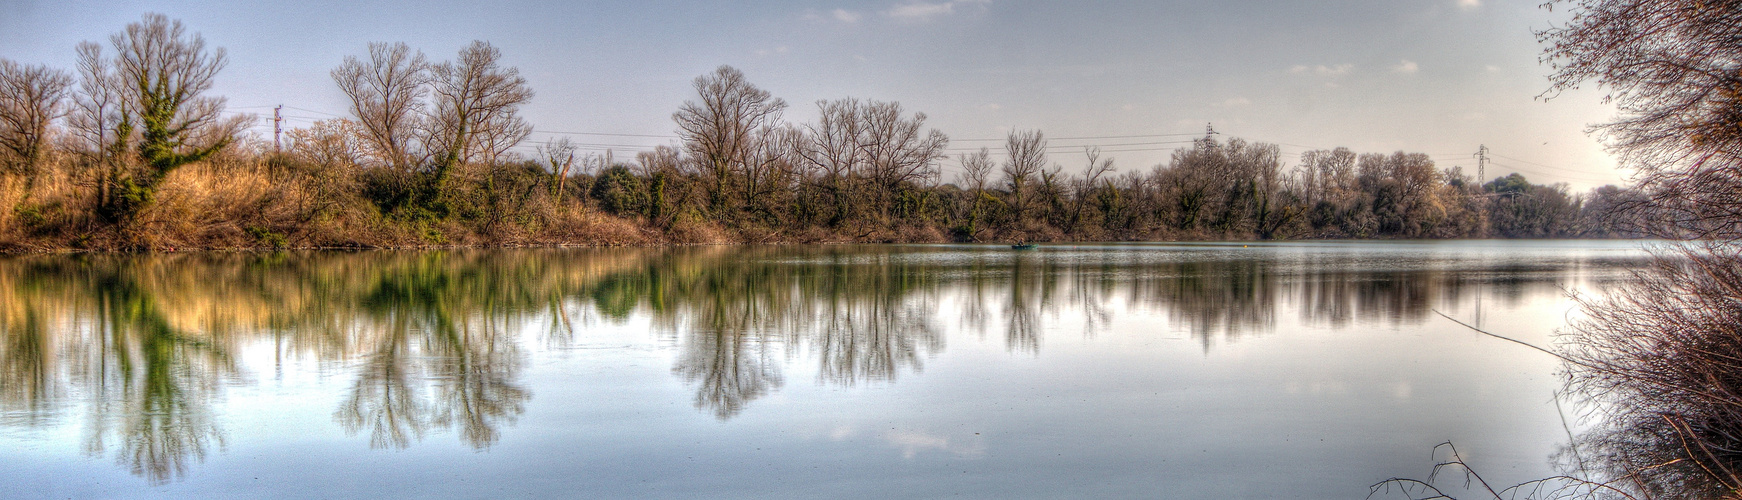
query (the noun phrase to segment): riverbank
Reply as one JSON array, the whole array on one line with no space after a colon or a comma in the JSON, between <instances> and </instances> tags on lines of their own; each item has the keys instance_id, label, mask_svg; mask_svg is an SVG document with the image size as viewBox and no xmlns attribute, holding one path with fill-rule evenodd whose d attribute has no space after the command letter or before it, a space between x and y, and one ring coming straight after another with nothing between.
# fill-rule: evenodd
<instances>
[{"instance_id":1,"label":"riverbank","mask_svg":"<svg viewBox=\"0 0 1742 500\"><path fill-rule=\"evenodd\" d=\"M727 228L705 223L692 223L664 229L605 214L576 214L563 225L535 233L490 234L474 232L457 223L395 226L386 223L364 234L332 234L305 227L284 232L229 225L194 234L154 233L142 229L100 228L72 235L32 238L0 238L0 255L71 253L111 253L217 251L484 249L527 248L645 247L736 245L805 245L991 243L1025 242L1036 243L1140 242L1252 242L1285 240L1200 232L1156 231L1152 238L1080 238L1042 234L986 235L977 239L957 238L936 227L879 228L852 234L818 228L802 231L785 231L767 228ZM1424 240L1420 238L1360 238L1332 236L1285 239L1291 241ZM1588 239L1632 239L1612 236L1604 238L1474 238L1553 240ZM1455 240L1471 238L1432 238L1425 241Z\"/></svg>"},{"instance_id":2,"label":"riverbank","mask_svg":"<svg viewBox=\"0 0 1742 500\"><path fill-rule=\"evenodd\" d=\"M903 185L897 198L877 203L871 194L818 195L819 180L791 181L782 197L756 197L719 189L717 180L701 173L648 168L638 173L620 165L596 172L557 177L531 164L465 164L438 190L426 173L320 162L253 151L236 151L168 173L154 192L120 209L102 174L68 156L33 177L0 176L0 253L338 248L391 248L759 244L1134 241L1234 241L1336 239L1601 238L1633 236L1628 219L1616 220L1609 198L1572 196L1541 186L1500 186L1549 196L1485 198L1469 185L1441 185L1418 217L1381 193L1317 200L1284 192L1260 199L1238 193L1181 207L1181 194L1157 177L1094 189L964 189L954 185Z\"/></svg>"}]
</instances>

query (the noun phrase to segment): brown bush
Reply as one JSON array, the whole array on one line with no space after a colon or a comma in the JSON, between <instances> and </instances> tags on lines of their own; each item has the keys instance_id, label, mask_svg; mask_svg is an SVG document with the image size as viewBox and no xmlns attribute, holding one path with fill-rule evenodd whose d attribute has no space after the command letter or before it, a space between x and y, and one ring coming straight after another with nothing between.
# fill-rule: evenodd
<instances>
[{"instance_id":1,"label":"brown bush","mask_svg":"<svg viewBox=\"0 0 1742 500\"><path fill-rule=\"evenodd\" d=\"M1659 254L1652 267L1636 272L1636 280L1598 300L1581 300L1587 317L1571 324L1558 339L1569 361L1568 386L1594 404L1600 416L1597 427L1580 438L1564 457L1580 467L1591 466L1653 498L1714 498L1732 494L1742 487L1742 299L1742 246L1719 243L1688 244Z\"/></svg>"}]
</instances>

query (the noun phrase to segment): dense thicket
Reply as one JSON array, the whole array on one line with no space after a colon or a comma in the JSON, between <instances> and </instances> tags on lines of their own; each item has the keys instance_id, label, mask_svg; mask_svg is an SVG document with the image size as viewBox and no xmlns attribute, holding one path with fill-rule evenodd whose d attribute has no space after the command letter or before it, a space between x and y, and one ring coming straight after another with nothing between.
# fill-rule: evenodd
<instances>
[{"instance_id":1,"label":"dense thicket","mask_svg":"<svg viewBox=\"0 0 1742 500\"><path fill-rule=\"evenodd\" d=\"M1663 252L1654 267L1638 272L1635 282L1582 304L1587 319L1573 323L1562 338L1561 352L1569 359L1568 388L1594 402L1601 418L1567 451L1568 467L1579 478L1606 484L1592 495L1643 498L1735 498L1742 489L1742 332L1739 324L1742 290L1742 120L1742 6L1742 2L1677 0L1579 0L1548 3L1573 9L1573 17L1565 25L1538 33L1545 45L1545 59L1554 69L1552 93L1593 81L1607 91L1621 113L1617 120L1599 127L1636 173L1642 189L1631 192L1598 192L1604 206L1637 207L1654 234L1698 237L1703 241Z\"/></svg>"},{"instance_id":2,"label":"dense thicket","mask_svg":"<svg viewBox=\"0 0 1742 500\"><path fill-rule=\"evenodd\" d=\"M517 112L535 93L492 45L474 41L449 61L433 62L407 44L370 43L364 55L349 57L330 73L352 115L288 131L283 149L243 132L248 122L224 111L225 100L208 92L226 57L180 24L153 13L110 39L111 55L99 44L82 44L78 74L0 60L0 215L0 246L11 249L445 245L452 244L632 244L673 242L1012 241L1297 238L1610 237L1635 235L1634 218L1615 218L1610 209L1647 196L1612 185L1585 195L1570 194L1564 185L1536 185L1515 174L1483 183L1414 153L1361 154L1345 149L1309 151L1287 162L1276 145L1207 135L1160 165L1121 172L1100 150L1052 147L1041 130L1012 131L1002 147L948 157L949 138L899 103L849 98L817 102L817 120L798 124L782 118L789 105L725 65L694 80L695 93L672 117L680 141L618 161L610 155L582 154L570 140L547 141L532 156L513 152L533 131Z\"/></svg>"}]
</instances>

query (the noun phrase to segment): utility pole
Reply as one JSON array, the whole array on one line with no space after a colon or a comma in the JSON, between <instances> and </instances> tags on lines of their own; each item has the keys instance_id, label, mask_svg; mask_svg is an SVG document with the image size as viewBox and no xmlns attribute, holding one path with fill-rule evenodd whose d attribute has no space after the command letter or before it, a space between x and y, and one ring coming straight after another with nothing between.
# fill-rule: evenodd
<instances>
[{"instance_id":1,"label":"utility pole","mask_svg":"<svg viewBox=\"0 0 1742 500\"><path fill-rule=\"evenodd\" d=\"M274 135L275 153L282 153L282 146L280 137L282 132L281 124L283 119L281 113L283 106L282 104L274 108Z\"/></svg>"},{"instance_id":2,"label":"utility pole","mask_svg":"<svg viewBox=\"0 0 1742 500\"><path fill-rule=\"evenodd\" d=\"M1478 169L1477 180L1478 186L1485 184L1488 180L1485 175L1485 168L1488 161L1488 157L1489 149L1484 145L1479 145L1479 151L1472 156L1478 159Z\"/></svg>"}]
</instances>

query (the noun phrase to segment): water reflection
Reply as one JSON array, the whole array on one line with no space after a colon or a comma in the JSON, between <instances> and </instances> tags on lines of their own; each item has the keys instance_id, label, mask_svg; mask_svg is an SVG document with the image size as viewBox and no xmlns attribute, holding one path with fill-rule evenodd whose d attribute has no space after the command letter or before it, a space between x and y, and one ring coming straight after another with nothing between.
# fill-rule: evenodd
<instances>
[{"instance_id":1,"label":"water reflection","mask_svg":"<svg viewBox=\"0 0 1742 500\"><path fill-rule=\"evenodd\" d=\"M534 393L521 379L529 343L566 346L587 335L581 317L619 323L645 318L676 352L672 374L694 392L693 406L720 419L731 419L782 386L794 359L813 361L818 384L886 384L919 372L946 347L946 332L956 324L978 332L1017 356L1040 356L1045 331L1068 331L1091 337L1128 309L1163 311L1172 325L1152 325L1158 335L1189 335L1207 353L1223 342L1272 331L1280 314L1297 314L1309 324L1337 326L1364 321L1403 323L1426 321L1432 308L1462 308L1471 294L1503 302L1555 287L1568 270L1560 263L1525 269L1409 255L1381 261L1347 253L1260 254L1152 248L1017 252L985 247L772 247L621 250L567 250L17 257L0 259L0 425L29 428L83 418L86 453L113 456L121 465L154 482L171 481L226 442L218 411L227 386L255 383L267 366L242 366L236 354L253 346L270 346L280 361L315 360L348 377L348 388L336 397L331 419L351 435L367 435L371 448L404 449L432 434L451 433L468 446L487 449L523 414Z\"/></svg>"},{"instance_id":2,"label":"water reflection","mask_svg":"<svg viewBox=\"0 0 1742 500\"><path fill-rule=\"evenodd\" d=\"M0 320L5 338L3 400L9 424L35 425L52 422L74 392L89 401L83 450L99 457L113 450L118 464L156 483L184 476L191 460L201 460L213 446L222 446L225 437L212 416L221 384L236 377L239 370L231 356L233 337L184 327L161 302L162 295L147 289L143 282L150 279L173 287L177 285L161 265L122 266L113 260L60 258L23 262L3 270L7 305Z\"/></svg>"},{"instance_id":3,"label":"water reflection","mask_svg":"<svg viewBox=\"0 0 1742 500\"><path fill-rule=\"evenodd\" d=\"M355 381L333 417L351 434L368 429L372 448L405 448L431 430L457 428L459 437L471 447L484 448L500 439L499 424L512 421L523 411L530 392L515 381L524 359L514 335L521 323L550 305L545 290L524 287L538 270L498 261L479 262L434 253L376 267L379 271L354 277L355 306L322 323L344 325L338 340L360 365Z\"/></svg>"}]
</instances>

